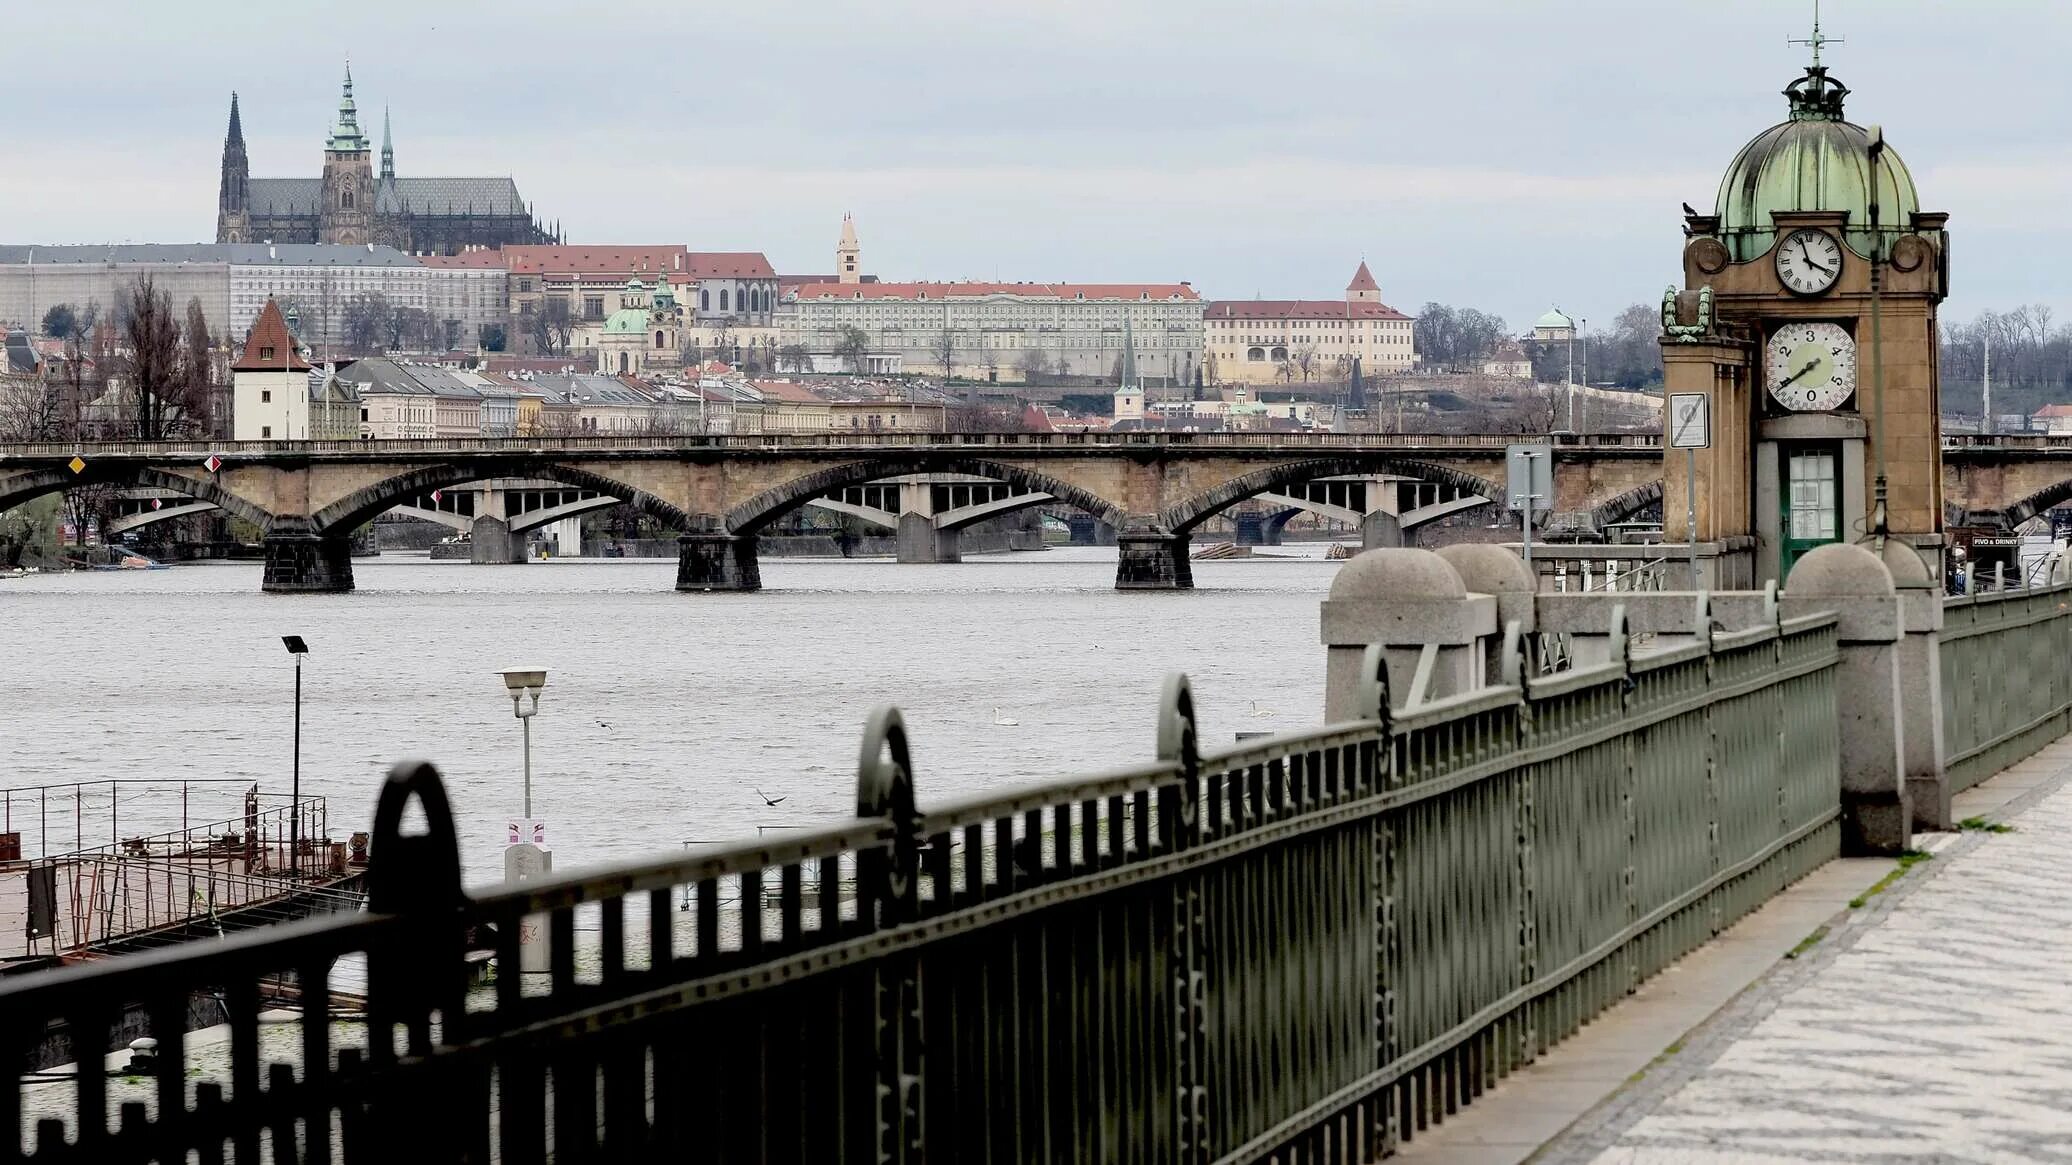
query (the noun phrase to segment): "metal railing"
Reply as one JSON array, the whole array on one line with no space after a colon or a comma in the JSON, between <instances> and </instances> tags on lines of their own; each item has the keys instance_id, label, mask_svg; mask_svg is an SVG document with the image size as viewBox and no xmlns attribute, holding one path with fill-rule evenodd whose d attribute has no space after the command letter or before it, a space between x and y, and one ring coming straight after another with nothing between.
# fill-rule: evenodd
<instances>
[{"instance_id":1,"label":"metal railing","mask_svg":"<svg viewBox=\"0 0 2072 1165\"><path fill-rule=\"evenodd\" d=\"M1974 594L1946 597L1938 646L1945 773L1953 793L1969 787L2029 755L2072 728L2072 670L2065 665L2072 656L2072 583L2026 588L1980 586Z\"/></svg>"},{"instance_id":2,"label":"metal railing","mask_svg":"<svg viewBox=\"0 0 2072 1165\"><path fill-rule=\"evenodd\" d=\"M0 983L0 1056L66 1037L91 1068L118 1037L112 1016L134 1001L160 1044L157 1065L134 1080L112 1070L0 1090L0 1127L33 1127L33 1148L0 1138L0 1161L238 1160L298 1146L298 1160L1052 1161L1181 1162L1280 1160L1367 1162L1441 1119L1837 850L1839 789L1835 620L1815 615L1633 659L1615 612L1612 662L1543 680L1523 675L1515 628L1503 655L1506 684L1394 714L1380 649L1368 651L1362 702L1373 716L1201 753L1187 680L1166 681L1154 761L1099 775L920 807L901 715L880 708L865 728L854 820L469 896L462 891L455 828L440 775L427 764L396 768L377 805L367 913ZM197 1077L181 1031L189 1000L205 992L228 1014L227 1066ZM339 1022L330 973L347 960L366 969L365 1027ZM551 972L518 974L521 920L545 915ZM261 1026L265 992L290 976L300 987L300 1021ZM469 987L469 955L496 954L494 986ZM400 831L414 807L427 832Z\"/></svg>"}]
</instances>

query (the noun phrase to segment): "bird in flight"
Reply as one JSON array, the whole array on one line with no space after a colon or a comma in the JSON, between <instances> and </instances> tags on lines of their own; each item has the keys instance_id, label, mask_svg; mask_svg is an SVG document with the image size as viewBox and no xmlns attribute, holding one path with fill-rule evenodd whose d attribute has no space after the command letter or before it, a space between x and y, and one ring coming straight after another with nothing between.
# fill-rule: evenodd
<instances>
[{"instance_id":1,"label":"bird in flight","mask_svg":"<svg viewBox=\"0 0 2072 1165\"><path fill-rule=\"evenodd\" d=\"M780 796L773 798L764 793L758 788L753 789L767 806L775 806L787 799L788 795Z\"/></svg>"}]
</instances>

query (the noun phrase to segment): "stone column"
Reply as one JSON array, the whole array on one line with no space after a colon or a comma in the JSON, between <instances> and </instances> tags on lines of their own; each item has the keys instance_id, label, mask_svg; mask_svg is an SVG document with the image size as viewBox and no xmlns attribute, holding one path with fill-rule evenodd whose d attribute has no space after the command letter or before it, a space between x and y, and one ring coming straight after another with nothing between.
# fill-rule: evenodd
<instances>
[{"instance_id":1,"label":"stone column","mask_svg":"<svg viewBox=\"0 0 2072 1165\"><path fill-rule=\"evenodd\" d=\"M1826 611L1837 614L1841 661L1836 679L1843 847L1848 854L1895 855L1909 847L1912 821L1904 756L1900 662L1902 631L1900 600L1889 571L1875 553L1855 543L1835 543L1816 548L1798 561L1787 581L1781 609L1787 619Z\"/></svg>"},{"instance_id":2,"label":"stone column","mask_svg":"<svg viewBox=\"0 0 2072 1165\"><path fill-rule=\"evenodd\" d=\"M1339 570L1321 610L1321 637L1327 649L1326 722L1336 722L1364 717L1361 696L1361 662L1368 645L1382 644L1387 659L1392 699L1400 709L1418 697L1419 673L1424 673L1423 701L1477 689L1488 682L1485 670L1486 640L1498 634L1497 599L1485 594L1470 594L1453 566L1436 554L1421 549L1387 548L1362 552Z\"/></svg>"},{"instance_id":3,"label":"stone column","mask_svg":"<svg viewBox=\"0 0 2072 1165\"><path fill-rule=\"evenodd\" d=\"M755 591L761 588L756 534L739 535L726 532L716 518L708 519L709 531L679 536L679 570L675 589L679 591Z\"/></svg>"},{"instance_id":4,"label":"stone column","mask_svg":"<svg viewBox=\"0 0 2072 1165\"><path fill-rule=\"evenodd\" d=\"M908 481L900 484L901 506L896 534L896 561L903 564L957 563L961 561L959 532L940 530L934 512L932 483Z\"/></svg>"},{"instance_id":5,"label":"stone column","mask_svg":"<svg viewBox=\"0 0 2072 1165\"><path fill-rule=\"evenodd\" d=\"M1398 515L1375 508L1367 514L1361 520L1361 535L1363 549L1397 548L1405 546L1405 537Z\"/></svg>"},{"instance_id":6,"label":"stone column","mask_svg":"<svg viewBox=\"0 0 2072 1165\"><path fill-rule=\"evenodd\" d=\"M1521 634L1527 638L1526 659L1534 658L1531 638L1537 630L1537 598L1534 579L1519 555L1504 546L1492 544L1457 544L1438 549L1435 553L1456 571L1468 593L1492 596L1496 604L1495 633L1484 640L1484 678L1486 683L1500 683L1505 629L1513 622L1519 623Z\"/></svg>"},{"instance_id":7,"label":"stone column","mask_svg":"<svg viewBox=\"0 0 2072 1165\"><path fill-rule=\"evenodd\" d=\"M305 519L277 518L263 538L265 558L262 589L270 593L339 593L353 591L354 585L349 534L329 535L317 532Z\"/></svg>"},{"instance_id":8,"label":"stone column","mask_svg":"<svg viewBox=\"0 0 2072 1165\"><path fill-rule=\"evenodd\" d=\"M1899 539L1888 539L1882 558L1894 582L1899 601L1902 638L1898 646L1900 677L1900 721L1904 727L1903 759L1913 827L1918 830L1949 830L1956 827L1952 811L1952 791L1943 765L1944 751L1939 643L1944 613L1942 583L1919 551Z\"/></svg>"},{"instance_id":9,"label":"stone column","mask_svg":"<svg viewBox=\"0 0 2072 1165\"><path fill-rule=\"evenodd\" d=\"M1133 527L1119 531L1115 541L1119 549L1116 588L1156 590L1189 589L1193 588L1189 535L1177 535L1152 527Z\"/></svg>"}]
</instances>

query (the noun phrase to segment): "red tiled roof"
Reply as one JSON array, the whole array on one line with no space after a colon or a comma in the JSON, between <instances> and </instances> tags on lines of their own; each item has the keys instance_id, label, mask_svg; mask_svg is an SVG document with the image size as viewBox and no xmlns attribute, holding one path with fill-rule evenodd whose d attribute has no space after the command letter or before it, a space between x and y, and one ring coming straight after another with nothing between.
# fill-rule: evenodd
<instances>
[{"instance_id":1,"label":"red tiled roof","mask_svg":"<svg viewBox=\"0 0 2072 1165\"><path fill-rule=\"evenodd\" d=\"M751 384L767 398L793 403L810 404L822 404L827 403L824 399L803 386L794 382L781 381L752 380Z\"/></svg>"},{"instance_id":2,"label":"red tiled roof","mask_svg":"<svg viewBox=\"0 0 2072 1165\"><path fill-rule=\"evenodd\" d=\"M971 282L927 283L928 282L847 284L818 283L799 286L798 299L862 299L936 300L957 297L978 297L1000 294L1063 299L1112 300L1197 300L1199 296L1187 283L1155 284L1074 284Z\"/></svg>"},{"instance_id":3,"label":"red tiled roof","mask_svg":"<svg viewBox=\"0 0 2072 1165\"><path fill-rule=\"evenodd\" d=\"M249 332L243 354L233 367L233 371L309 371L312 367L301 356L293 342L281 313L275 301L270 296ZM263 359L261 354L270 350L271 354Z\"/></svg>"},{"instance_id":4,"label":"red tiled roof","mask_svg":"<svg viewBox=\"0 0 2072 1165\"><path fill-rule=\"evenodd\" d=\"M2037 417L2051 418L2060 417L2072 417L2072 404L2051 404L2042 407L2031 415Z\"/></svg>"},{"instance_id":5,"label":"red tiled roof","mask_svg":"<svg viewBox=\"0 0 2072 1165\"><path fill-rule=\"evenodd\" d=\"M477 249L454 255L438 255L420 256L419 261L423 266L441 268L503 268L507 260L503 252L497 249Z\"/></svg>"},{"instance_id":6,"label":"red tiled roof","mask_svg":"<svg viewBox=\"0 0 2072 1165\"><path fill-rule=\"evenodd\" d=\"M1359 319L1406 320L1413 318L1383 304L1333 300L1241 300L1210 302L1205 315L1206 320Z\"/></svg>"},{"instance_id":7,"label":"red tiled roof","mask_svg":"<svg viewBox=\"0 0 2072 1165\"><path fill-rule=\"evenodd\" d=\"M1379 288L1366 262L1363 260L1347 289L1349 291L1378 291Z\"/></svg>"},{"instance_id":8,"label":"red tiled roof","mask_svg":"<svg viewBox=\"0 0 2072 1165\"><path fill-rule=\"evenodd\" d=\"M687 249L681 245L509 245L501 249L512 273L539 274L575 273L584 274L633 274L683 270Z\"/></svg>"},{"instance_id":9,"label":"red tiled roof","mask_svg":"<svg viewBox=\"0 0 2072 1165\"><path fill-rule=\"evenodd\" d=\"M694 278L746 278L775 279L777 274L761 252L687 252L684 264L685 273Z\"/></svg>"}]
</instances>

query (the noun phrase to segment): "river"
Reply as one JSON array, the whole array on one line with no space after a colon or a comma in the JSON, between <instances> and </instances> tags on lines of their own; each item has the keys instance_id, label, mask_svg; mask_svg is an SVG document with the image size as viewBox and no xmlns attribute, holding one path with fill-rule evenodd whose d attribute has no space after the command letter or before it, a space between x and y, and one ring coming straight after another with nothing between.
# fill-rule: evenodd
<instances>
[{"instance_id":1,"label":"river","mask_svg":"<svg viewBox=\"0 0 2072 1165\"><path fill-rule=\"evenodd\" d=\"M1320 723L1324 671L1317 608L1337 567L1312 545L1273 548L1274 558L1196 562L1194 592L1115 592L1113 548L1069 548L910 567L883 560L766 560L759 594L676 594L673 561L565 561L478 567L396 555L354 562L358 591L338 596L265 596L256 563L191 564L164 571L52 574L0 583L0 786L123 777L238 777L285 791L290 777L293 669L278 637L298 633L311 644L304 675L303 791L328 797L334 835L365 827L382 774L404 756L435 760L449 783L470 884L499 877L504 821L519 811L520 731L496 670L512 665L544 665L550 676L533 729L535 816L545 819L560 871L849 814L861 727L872 706L893 701L907 718L921 803L1151 758L1162 675L1176 669L1192 676L1205 743L1230 743L1234 732ZM125 833L179 824L124 821ZM236 812L229 797L210 816Z\"/></svg>"}]
</instances>

